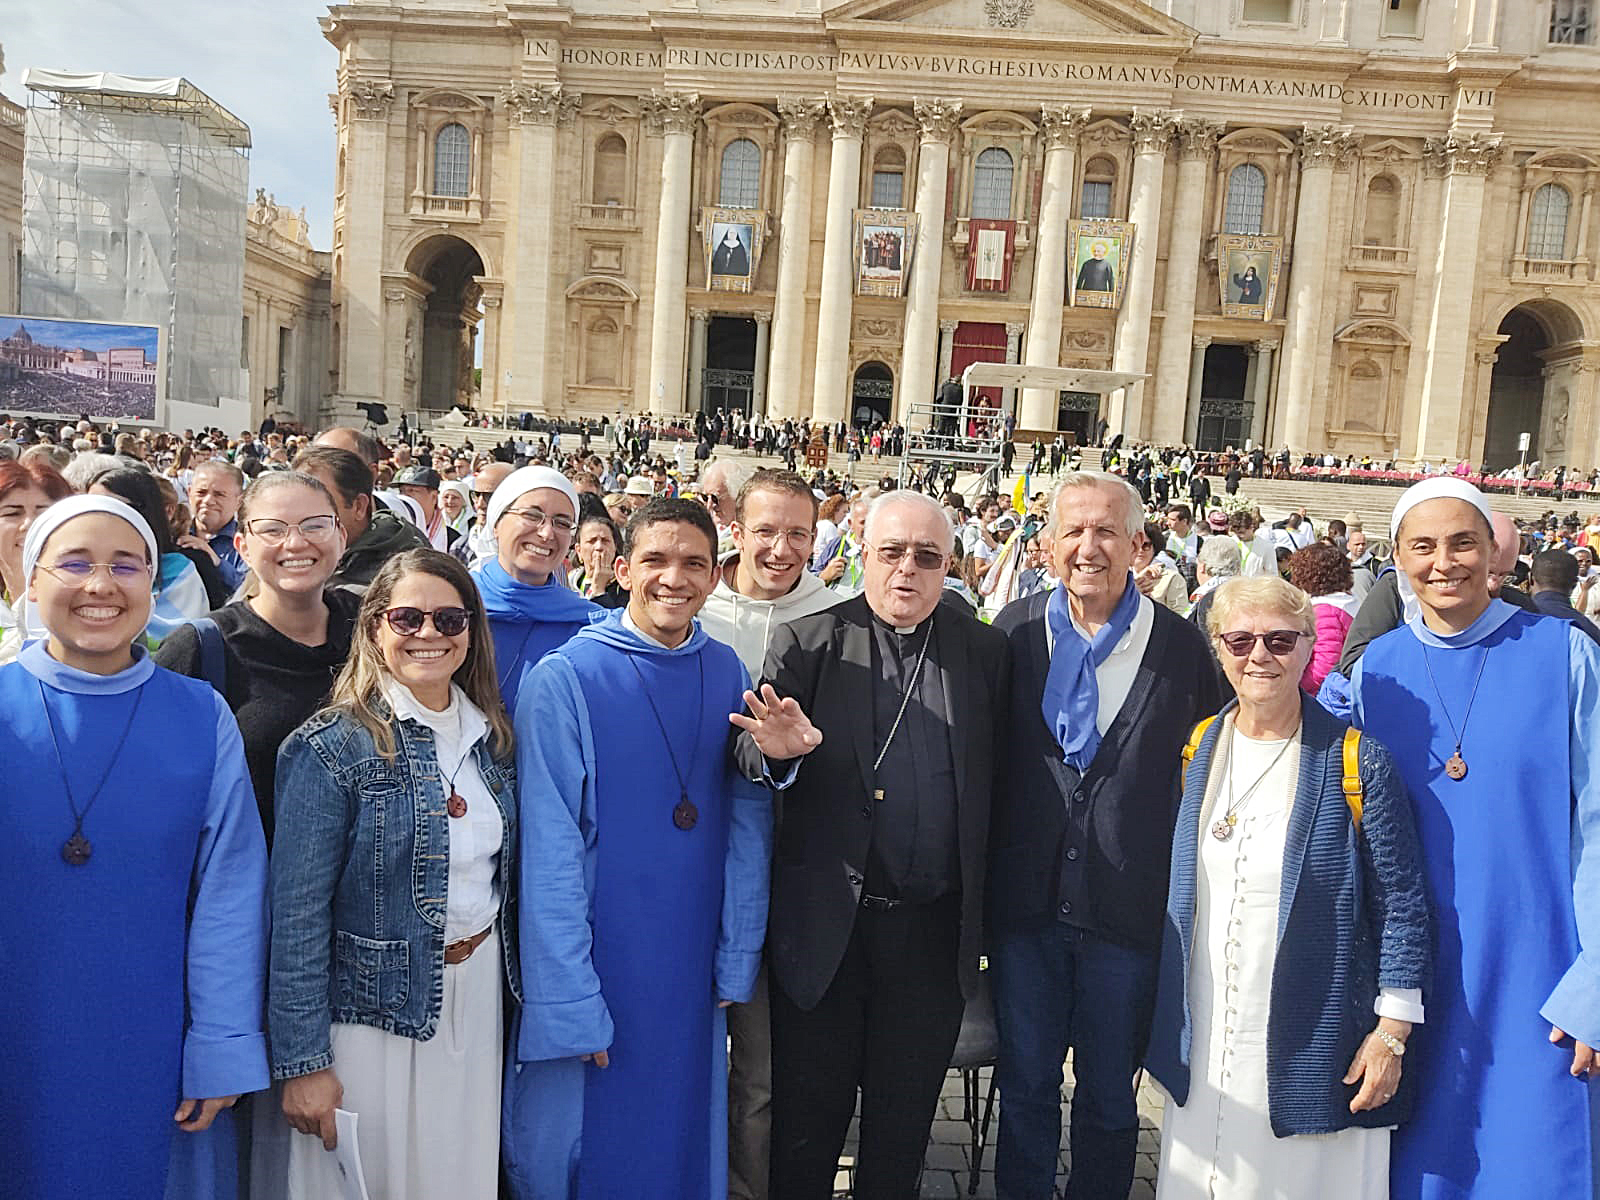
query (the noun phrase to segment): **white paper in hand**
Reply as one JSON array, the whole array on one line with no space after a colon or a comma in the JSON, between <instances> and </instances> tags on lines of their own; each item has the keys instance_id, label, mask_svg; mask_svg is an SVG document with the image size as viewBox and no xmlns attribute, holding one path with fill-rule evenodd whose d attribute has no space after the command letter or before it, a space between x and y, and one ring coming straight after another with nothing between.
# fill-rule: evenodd
<instances>
[{"instance_id":1,"label":"white paper in hand","mask_svg":"<svg viewBox=\"0 0 1600 1200\"><path fill-rule=\"evenodd\" d=\"M358 1113L336 1108L337 1148L333 1151L339 1183L339 1190L336 1200L370 1200L363 1172L357 1136Z\"/></svg>"}]
</instances>

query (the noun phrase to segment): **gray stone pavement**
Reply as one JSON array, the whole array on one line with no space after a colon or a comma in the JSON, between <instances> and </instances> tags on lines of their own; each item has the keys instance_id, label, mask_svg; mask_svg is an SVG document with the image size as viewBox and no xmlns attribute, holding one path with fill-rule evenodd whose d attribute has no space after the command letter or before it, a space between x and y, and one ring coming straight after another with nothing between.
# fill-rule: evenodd
<instances>
[{"instance_id":1,"label":"gray stone pavement","mask_svg":"<svg viewBox=\"0 0 1600 1200\"><path fill-rule=\"evenodd\" d=\"M971 1131L964 1118L962 1077L954 1070L947 1075L926 1156L920 1194L924 1200L952 1200L968 1196L971 1161ZM1148 1077L1142 1076L1138 1094L1140 1126L1134 1184L1129 1194L1131 1200L1154 1200L1164 1096ZM994 1146L998 1130L999 1101L997 1097L975 1195L980 1200L991 1200L995 1197ZM856 1151L856 1122L852 1122L835 1188L835 1200L851 1197L851 1169ZM1063 1141L1058 1188L1064 1183L1069 1157L1066 1147L1066 1128L1073 1086L1069 1062L1063 1093ZM991 1068L982 1068L979 1092L980 1107L987 1094Z\"/></svg>"}]
</instances>

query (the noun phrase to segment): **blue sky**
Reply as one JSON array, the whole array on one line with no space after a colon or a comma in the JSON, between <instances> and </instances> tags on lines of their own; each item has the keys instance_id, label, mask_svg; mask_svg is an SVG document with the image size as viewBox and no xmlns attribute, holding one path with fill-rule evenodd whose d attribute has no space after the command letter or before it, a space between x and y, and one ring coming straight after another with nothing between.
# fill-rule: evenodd
<instances>
[{"instance_id":1,"label":"blue sky","mask_svg":"<svg viewBox=\"0 0 1600 1200\"><path fill-rule=\"evenodd\" d=\"M159 341L159 330L150 326L120 326L30 317L25 319L3 316L0 320L0 341L9 338L21 323L26 326L30 335L38 344L73 349L83 348L99 352L113 348L139 347L145 349L147 360L156 360Z\"/></svg>"},{"instance_id":2,"label":"blue sky","mask_svg":"<svg viewBox=\"0 0 1600 1200\"><path fill-rule=\"evenodd\" d=\"M250 196L260 186L291 208L306 207L316 248L330 248L334 146L333 118L325 97L336 88L337 51L323 38L317 22L328 6L312 0L120 0L79 0L49 3L19 1L0 5L6 15L0 33L6 63L0 91L19 104L29 102L20 77L27 66L163 77L182 75L245 122L252 131Z\"/></svg>"}]
</instances>

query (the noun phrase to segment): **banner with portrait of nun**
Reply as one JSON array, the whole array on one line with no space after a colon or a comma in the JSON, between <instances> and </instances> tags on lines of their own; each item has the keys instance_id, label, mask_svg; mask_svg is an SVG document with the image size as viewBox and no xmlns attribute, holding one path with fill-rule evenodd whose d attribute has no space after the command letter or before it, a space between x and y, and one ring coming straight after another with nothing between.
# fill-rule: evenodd
<instances>
[{"instance_id":1,"label":"banner with portrait of nun","mask_svg":"<svg viewBox=\"0 0 1600 1200\"><path fill-rule=\"evenodd\" d=\"M1225 234L1219 240L1217 259L1223 316L1265 321L1270 320L1273 313L1282 263L1284 239L1281 235Z\"/></svg>"},{"instance_id":2,"label":"banner with portrait of nun","mask_svg":"<svg viewBox=\"0 0 1600 1200\"><path fill-rule=\"evenodd\" d=\"M765 213L759 210L709 207L702 210L701 227L706 265L707 291L749 292L758 267L764 237Z\"/></svg>"}]
</instances>

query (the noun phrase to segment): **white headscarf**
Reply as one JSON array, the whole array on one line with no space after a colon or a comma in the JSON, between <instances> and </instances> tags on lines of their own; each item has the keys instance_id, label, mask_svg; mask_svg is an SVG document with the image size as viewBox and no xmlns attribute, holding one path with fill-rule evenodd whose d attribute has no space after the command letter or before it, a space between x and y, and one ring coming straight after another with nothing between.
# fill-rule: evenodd
<instances>
[{"instance_id":1,"label":"white headscarf","mask_svg":"<svg viewBox=\"0 0 1600 1200\"><path fill-rule=\"evenodd\" d=\"M1396 503L1391 519L1390 530L1392 540L1397 540L1399 528L1404 517L1411 509L1422 503L1439 498L1452 498L1464 501L1476 508L1492 528L1492 514L1486 498L1480 490L1464 480L1450 476L1436 476L1415 484L1408 488Z\"/></svg>"},{"instance_id":2,"label":"white headscarf","mask_svg":"<svg viewBox=\"0 0 1600 1200\"><path fill-rule=\"evenodd\" d=\"M485 524L486 531L493 531L500 517L520 497L530 491L542 488L551 488L562 492L572 504L572 516L576 521L579 510L578 490L567 477L551 468L543 466L526 466L513 471L495 489L488 503Z\"/></svg>"},{"instance_id":3,"label":"white headscarf","mask_svg":"<svg viewBox=\"0 0 1600 1200\"><path fill-rule=\"evenodd\" d=\"M23 578L30 582L47 540L56 530L74 518L93 513L105 513L126 521L138 532L145 543L152 572L152 588L159 573L160 556L156 537L145 519L132 507L119 499L103 495L76 494L62 499L51 505L31 524L25 539L23 553Z\"/></svg>"}]
</instances>

